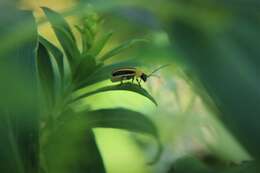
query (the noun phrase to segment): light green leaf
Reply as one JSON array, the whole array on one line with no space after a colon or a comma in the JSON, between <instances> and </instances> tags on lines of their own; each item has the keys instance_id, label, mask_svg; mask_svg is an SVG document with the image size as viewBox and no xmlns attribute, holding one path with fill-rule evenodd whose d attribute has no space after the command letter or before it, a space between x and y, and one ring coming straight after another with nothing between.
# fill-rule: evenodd
<instances>
[{"instance_id":1,"label":"light green leaf","mask_svg":"<svg viewBox=\"0 0 260 173\"><path fill-rule=\"evenodd\" d=\"M157 103L155 99L144 89L138 85L137 84L129 83L125 83L123 84L115 85L103 87L98 89L94 91L79 95L80 96L73 96L76 98L71 98L74 100L72 101L77 101L77 100L85 98L89 96L103 92L116 91L123 90L133 92L141 95L147 98L151 101L156 105L157 105Z\"/></svg>"}]
</instances>

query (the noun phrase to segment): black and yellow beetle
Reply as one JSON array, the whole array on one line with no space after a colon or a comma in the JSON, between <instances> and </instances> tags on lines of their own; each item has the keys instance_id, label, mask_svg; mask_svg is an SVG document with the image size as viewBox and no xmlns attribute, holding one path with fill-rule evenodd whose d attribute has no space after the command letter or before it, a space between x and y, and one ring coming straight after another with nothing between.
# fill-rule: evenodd
<instances>
[{"instance_id":1,"label":"black and yellow beetle","mask_svg":"<svg viewBox=\"0 0 260 173\"><path fill-rule=\"evenodd\" d=\"M129 67L119 68L112 71L111 80L113 82L121 82L121 84L126 80L132 80L133 83L135 78L139 86L141 86L141 83L142 79L145 83L149 77L154 76L159 77L153 74L163 68L169 65L169 64L161 66L160 67L156 69L151 73L149 75L145 74L142 70L132 67Z\"/></svg>"}]
</instances>

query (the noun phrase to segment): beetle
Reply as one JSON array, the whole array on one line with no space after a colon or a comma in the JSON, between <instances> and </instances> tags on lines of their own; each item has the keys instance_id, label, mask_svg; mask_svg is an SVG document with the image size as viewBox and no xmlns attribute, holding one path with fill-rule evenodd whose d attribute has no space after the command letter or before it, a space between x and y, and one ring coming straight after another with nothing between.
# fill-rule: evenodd
<instances>
[{"instance_id":1,"label":"beetle","mask_svg":"<svg viewBox=\"0 0 260 173\"><path fill-rule=\"evenodd\" d=\"M111 81L114 82L118 82L120 81L122 85L124 80L132 80L132 84L133 83L135 78L139 86L141 86L141 81L146 82L149 77L153 76L157 77L159 76L154 75L154 73L163 68L169 65L170 64L165 64L167 65L160 66L160 67L156 69L148 75L146 74L141 70L134 67L125 67L116 69L112 71L111 77Z\"/></svg>"}]
</instances>

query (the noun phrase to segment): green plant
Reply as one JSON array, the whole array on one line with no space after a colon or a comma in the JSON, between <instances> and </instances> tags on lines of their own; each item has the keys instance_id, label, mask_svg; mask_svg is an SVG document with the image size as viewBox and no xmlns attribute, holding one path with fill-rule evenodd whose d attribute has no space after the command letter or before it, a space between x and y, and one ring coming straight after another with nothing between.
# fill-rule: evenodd
<instances>
[{"instance_id":1,"label":"green plant","mask_svg":"<svg viewBox=\"0 0 260 173\"><path fill-rule=\"evenodd\" d=\"M56 173L77 172L96 172L100 173L105 172L103 162L98 149L92 129L100 127L107 128L117 128L137 132L145 133L153 136L157 140L159 147L158 153L153 163L157 159L160 154L161 147L155 125L144 115L138 112L122 108L104 109L93 110L87 107L85 111L79 111L75 108L81 99L86 99L91 95L103 92L118 90L125 90L137 93L146 97L156 104L156 102L148 92L144 89L135 84L129 83L122 85L114 85L98 88L93 91L81 92L81 89L86 88L102 81L109 79L111 71L115 68L126 66L135 66L138 64L133 61L126 61L108 64L105 61L136 43L145 41L142 39L136 39L125 42L104 54L100 57L100 52L112 35L109 31L96 38L100 24L98 17L94 14L89 14L81 19L82 22L80 26L76 26L81 35L81 51L76 40L68 24L62 16L48 8L42 8L49 21L63 50L63 52L56 46L41 36L39 36L39 40L37 60L37 66L42 94L42 111L41 146L41 167L44 172Z\"/></svg>"}]
</instances>

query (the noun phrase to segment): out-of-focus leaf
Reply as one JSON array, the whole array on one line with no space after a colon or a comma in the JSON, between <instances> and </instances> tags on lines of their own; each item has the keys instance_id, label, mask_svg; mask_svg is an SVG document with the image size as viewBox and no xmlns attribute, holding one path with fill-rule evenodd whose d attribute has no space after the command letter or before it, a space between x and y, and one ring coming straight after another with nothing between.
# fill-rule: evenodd
<instances>
[{"instance_id":1,"label":"out-of-focus leaf","mask_svg":"<svg viewBox=\"0 0 260 173\"><path fill-rule=\"evenodd\" d=\"M46 7L44 7L42 8L44 12L52 26L57 37L66 54L71 65L72 69L76 67L74 66L77 65L80 59L80 55L73 33L72 33L68 24L65 20L61 15Z\"/></svg>"},{"instance_id":2,"label":"out-of-focus leaf","mask_svg":"<svg viewBox=\"0 0 260 173\"><path fill-rule=\"evenodd\" d=\"M98 69L90 75L83 79L82 80L78 86L75 88L77 89L85 87L92 84L106 80L110 78L111 76L112 71L117 68L122 67L135 67L139 65L140 65L140 63L132 61L123 61L125 62L121 62L109 65L104 66Z\"/></svg>"},{"instance_id":3,"label":"out-of-focus leaf","mask_svg":"<svg viewBox=\"0 0 260 173\"><path fill-rule=\"evenodd\" d=\"M222 114L220 117L228 128L232 131L233 135L241 142L249 153L256 158L260 159L260 152L259 148L260 144L260 128L259 124L260 118L260 109L259 105L260 101L259 78L260 74L258 68L260 66L259 55L259 46L258 32L250 32L259 28L259 18L253 15L241 17L240 14L235 13L229 23L228 27L224 28L215 35L210 35L205 31L184 21L178 20L172 23L171 35L174 39L174 43L185 58L186 61L190 66L193 71L198 77L208 93L213 99L216 105L219 110L218 114ZM248 26L251 26L249 30Z\"/></svg>"},{"instance_id":4,"label":"out-of-focus leaf","mask_svg":"<svg viewBox=\"0 0 260 173\"><path fill-rule=\"evenodd\" d=\"M145 43L148 41L144 39L133 39L128 41L127 41L116 47L106 53L101 57L100 58L101 61L105 61L114 56L129 48L138 43Z\"/></svg>"},{"instance_id":5,"label":"out-of-focus leaf","mask_svg":"<svg viewBox=\"0 0 260 173\"><path fill-rule=\"evenodd\" d=\"M37 38L37 27L32 12L26 11L21 11L17 9L13 1L1 0L0 5L0 9L1 13L0 18L0 36L2 40L0 47L0 119L0 161L1 159L0 168L1 172L16 173L38 173L39 167L39 159L38 161L39 151L38 136L39 124L37 92L36 56ZM18 27L22 25L22 29Z\"/></svg>"},{"instance_id":6,"label":"out-of-focus leaf","mask_svg":"<svg viewBox=\"0 0 260 173\"><path fill-rule=\"evenodd\" d=\"M156 105L157 105L157 103L155 99L144 89L138 85L137 84L129 83L125 83L123 84L108 86L106 86L98 89L94 91L79 95L80 96L75 96L75 98L71 98L75 101L85 98L89 96L103 92L113 91L117 91L121 90L130 91L141 95L147 98L151 101Z\"/></svg>"},{"instance_id":7,"label":"out-of-focus leaf","mask_svg":"<svg viewBox=\"0 0 260 173\"><path fill-rule=\"evenodd\" d=\"M105 45L111 37L113 33L112 32L108 32L110 33L107 33L101 36L98 40L94 41L94 45L92 47L89 51L88 53L94 57L96 57L101 51L104 47Z\"/></svg>"},{"instance_id":8,"label":"out-of-focus leaf","mask_svg":"<svg viewBox=\"0 0 260 173\"><path fill-rule=\"evenodd\" d=\"M162 149L157 129L153 122L148 118L144 115L138 112L133 111L126 109L121 108L118 108L114 109L103 109L87 112L86 115L88 120L87 121L88 125L93 128L114 128L127 130L140 133L144 133L152 136L156 139L158 146L158 150L155 157L149 164L152 164L156 162L160 157Z\"/></svg>"},{"instance_id":9,"label":"out-of-focus leaf","mask_svg":"<svg viewBox=\"0 0 260 173\"><path fill-rule=\"evenodd\" d=\"M69 110L61 115L61 117L70 119L61 119L55 131L51 133L46 143L42 145L42 151L44 154L44 161L46 165L46 172L51 173L69 173L73 172L82 173L91 172L96 173L105 173L105 170L101 155L97 146L94 135L87 122L87 116L80 116L72 111Z\"/></svg>"}]
</instances>

